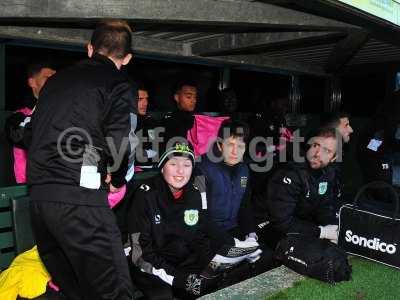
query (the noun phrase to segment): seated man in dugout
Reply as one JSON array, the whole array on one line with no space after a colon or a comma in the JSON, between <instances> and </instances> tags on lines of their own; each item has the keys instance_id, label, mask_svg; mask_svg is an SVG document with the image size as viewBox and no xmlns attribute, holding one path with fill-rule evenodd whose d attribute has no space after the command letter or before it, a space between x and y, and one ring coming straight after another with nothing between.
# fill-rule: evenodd
<instances>
[{"instance_id":1,"label":"seated man in dugout","mask_svg":"<svg viewBox=\"0 0 400 300\"><path fill-rule=\"evenodd\" d=\"M168 143L168 141L177 137L182 137L186 139L188 130L192 128L194 124L194 113L196 109L196 105L198 97L198 92L197 83L189 79L185 79L178 82L174 89L174 93L173 97L176 104L176 110L172 112L165 115L163 121L161 122L165 129L164 138L164 143Z\"/></svg>"},{"instance_id":2,"label":"seated man in dugout","mask_svg":"<svg viewBox=\"0 0 400 300\"><path fill-rule=\"evenodd\" d=\"M333 169L327 167L336 160L338 143L337 139L342 137L336 135L335 129L320 129L307 143L308 148L306 155L305 162L292 162L276 172L269 181L266 201L270 218L270 223L260 230L259 235L265 241L273 246L288 233L296 233L322 239L327 239L337 244L338 234L337 205L340 195L336 186L335 173Z\"/></svg>"},{"instance_id":3,"label":"seated man in dugout","mask_svg":"<svg viewBox=\"0 0 400 300\"><path fill-rule=\"evenodd\" d=\"M5 132L9 141L13 146L14 172L16 183L21 184L26 183L27 148L29 147L30 132L27 128L35 109L39 96L41 90L49 78L57 72L53 68L52 63L48 61L39 61L29 65L27 68L27 83L32 92L31 99L25 99L26 106L20 108L7 118L5 125Z\"/></svg>"},{"instance_id":4,"label":"seated man in dugout","mask_svg":"<svg viewBox=\"0 0 400 300\"><path fill-rule=\"evenodd\" d=\"M149 96L149 89L141 82L137 82L138 90L138 98L137 96L138 105L137 103L138 108L137 123L136 134L139 139L139 144L135 151L136 172L142 171L146 169L151 169L156 166L155 159L158 153L157 150L159 149L153 149L153 145L156 138L156 132L158 126L158 122L150 115L148 114Z\"/></svg>"},{"instance_id":5,"label":"seated man in dugout","mask_svg":"<svg viewBox=\"0 0 400 300\"><path fill-rule=\"evenodd\" d=\"M147 180L140 186L135 194L128 215L128 229L131 248L130 257L132 264L131 272L134 283L144 294L149 299L172 299L176 297L183 299L197 297L212 291L221 286L221 278L215 270L219 268L225 268L245 260L258 260L260 253L257 241L238 241L219 229L208 216L207 199L202 182L192 175L195 160L193 151L189 145L184 143L176 143L160 157L158 166L161 174Z\"/></svg>"},{"instance_id":6,"label":"seated man in dugout","mask_svg":"<svg viewBox=\"0 0 400 300\"><path fill-rule=\"evenodd\" d=\"M209 213L214 222L218 225L220 229L228 233L239 240L258 240L253 212L251 206L251 195L250 174L248 166L243 160L249 135L249 129L247 124L243 122L232 120L225 120L221 125L216 143L215 155L206 154L202 156L201 162L198 166L199 171L205 178ZM275 267L272 250L261 245L263 253L257 262L250 264L242 264L237 279L242 280L256 275Z\"/></svg>"}]
</instances>

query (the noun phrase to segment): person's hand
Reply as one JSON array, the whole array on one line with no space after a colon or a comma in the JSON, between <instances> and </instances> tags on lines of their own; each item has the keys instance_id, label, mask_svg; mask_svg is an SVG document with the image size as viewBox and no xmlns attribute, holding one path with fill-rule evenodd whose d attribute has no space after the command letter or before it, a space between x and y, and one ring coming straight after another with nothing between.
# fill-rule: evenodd
<instances>
[{"instance_id":1,"label":"person's hand","mask_svg":"<svg viewBox=\"0 0 400 300\"><path fill-rule=\"evenodd\" d=\"M105 183L109 185L109 192L114 193L116 193L120 191L122 187L118 188L114 187L111 183L111 178L112 178L110 173L108 173L105 180Z\"/></svg>"},{"instance_id":2,"label":"person's hand","mask_svg":"<svg viewBox=\"0 0 400 300\"><path fill-rule=\"evenodd\" d=\"M320 233L320 238L323 239L327 239L336 244L338 243L338 225L328 225L324 226L319 226L321 232Z\"/></svg>"},{"instance_id":3,"label":"person's hand","mask_svg":"<svg viewBox=\"0 0 400 300\"><path fill-rule=\"evenodd\" d=\"M257 250L251 254L249 254L246 258L246 260L250 263L254 263L260 259L261 257L261 255L263 251L260 249Z\"/></svg>"},{"instance_id":4,"label":"person's hand","mask_svg":"<svg viewBox=\"0 0 400 300\"><path fill-rule=\"evenodd\" d=\"M105 183L108 184L111 182L111 174L108 173L105 180Z\"/></svg>"},{"instance_id":5,"label":"person's hand","mask_svg":"<svg viewBox=\"0 0 400 300\"><path fill-rule=\"evenodd\" d=\"M211 287L214 281L212 281L212 280L197 274L181 274L177 276L176 276L174 280L173 281L173 286L183 289L188 293L195 296L199 296L202 294Z\"/></svg>"},{"instance_id":6,"label":"person's hand","mask_svg":"<svg viewBox=\"0 0 400 300\"><path fill-rule=\"evenodd\" d=\"M109 191L112 193L116 193L120 191L122 187L118 188L114 187L110 182L109 185Z\"/></svg>"},{"instance_id":7,"label":"person's hand","mask_svg":"<svg viewBox=\"0 0 400 300\"><path fill-rule=\"evenodd\" d=\"M253 241L257 242L258 241L258 237L256 233L254 232L249 233L247 236L246 234L245 240L248 241Z\"/></svg>"},{"instance_id":8,"label":"person's hand","mask_svg":"<svg viewBox=\"0 0 400 300\"><path fill-rule=\"evenodd\" d=\"M212 280L210 280L200 275L194 274L190 274L187 278L186 280L185 289L188 293L195 296L199 296L205 293L205 291L209 290L210 285L212 285Z\"/></svg>"}]
</instances>

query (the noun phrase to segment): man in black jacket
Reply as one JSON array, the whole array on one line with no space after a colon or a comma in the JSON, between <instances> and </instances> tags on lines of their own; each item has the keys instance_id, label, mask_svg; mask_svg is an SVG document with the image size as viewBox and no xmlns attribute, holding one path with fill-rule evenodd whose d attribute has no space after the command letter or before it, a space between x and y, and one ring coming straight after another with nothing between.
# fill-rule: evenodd
<instances>
[{"instance_id":1,"label":"man in black jacket","mask_svg":"<svg viewBox=\"0 0 400 300\"><path fill-rule=\"evenodd\" d=\"M5 132L10 143L14 146L13 150L14 166L14 172L16 183L26 183L26 149L28 148L30 140L30 128L28 128L31 117L35 109L40 92L47 80L49 78L56 73L50 62L44 61L29 64L27 71L27 83L32 91L32 99L25 100L26 107L22 107L7 118L5 125Z\"/></svg>"},{"instance_id":2,"label":"man in black jacket","mask_svg":"<svg viewBox=\"0 0 400 300\"><path fill-rule=\"evenodd\" d=\"M40 256L52 278L68 299L132 299L133 289L126 260L123 251L121 236L107 201L107 191L117 192L125 182L130 144L127 137L131 134L130 114L136 113L136 95L126 77L119 71L123 65L128 64L131 58L131 30L124 21L109 21L100 24L94 31L87 49L90 58L58 73L51 78L41 92L36 111L32 119L32 142L29 149L28 180L32 202L31 208L33 228Z\"/></svg>"},{"instance_id":3,"label":"man in black jacket","mask_svg":"<svg viewBox=\"0 0 400 300\"><path fill-rule=\"evenodd\" d=\"M157 157L159 149L153 146L159 146L157 145L152 145L155 144L159 124L148 112L149 96L149 92L147 88L143 83L139 82L138 85L138 121L137 128L136 132L140 143L136 149L136 166L144 170L149 169L155 166L155 158Z\"/></svg>"},{"instance_id":4,"label":"man in black jacket","mask_svg":"<svg viewBox=\"0 0 400 300\"><path fill-rule=\"evenodd\" d=\"M327 166L336 160L337 144L337 138L335 129L321 129L317 134L308 141L309 150L306 153L306 162L302 163L290 163L285 167L277 171L270 180L268 186L268 194L267 205L270 216L270 224L264 228L263 236L266 240L266 242L275 243L289 233L296 233L337 242L337 220L336 216L337 208L338 195L337 190L334 171Z\"/></svg>"},{"instance_id":5,"label":"man in black jacket","mask_svg":"<svg viewBox=\"0 0 400 300\"><path fill-rule=\"evenodd\" d=\"M336 180L341 193L345 192L344 186L343 169L344 150L347 149L350 142L351 136L354 131L350 124L350 116L345 112L335 112L322 115L320 127L323 128L333 128L341 135L340 144L337 155L337 159L334 163L330 164L329 168L333 169L335 173ZM353 198L353 195L343 195L342 199L343 203L348 201Z\"/></svg>"},{"instance_id":6,"label":"man in black jacket","mask_svg":"<svg viewBox=\"0 0 400 300\"><path fill-rule=\"evenodd\" d=\"M169 113L164 117L163 124L165 127L164 142L166 146L171 139L171 144L182 138L186 139L188 130L192 128L194 124L194 118L193 114L196 108L197 98L197 84L193 81L189 80L179 81L175 88L174 95L174 99L177 106L177 110L171 113Z\"/></svg>"}]
</instances>

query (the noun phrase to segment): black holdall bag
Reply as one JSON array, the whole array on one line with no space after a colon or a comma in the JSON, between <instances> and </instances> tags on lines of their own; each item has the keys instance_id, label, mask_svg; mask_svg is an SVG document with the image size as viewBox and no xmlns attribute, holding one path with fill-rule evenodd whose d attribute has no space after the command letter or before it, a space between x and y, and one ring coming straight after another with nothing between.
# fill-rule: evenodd
<instances>
[{"instance_id":1,"label":"black holdall bag","mask_svg":"<svg viewBox=\"0 0 400 300\"><path fill-rule=\"evenodd\" d=\"M300 274L316 279L333 284L337 282L346 281L350 280L352 271L351 265L349 264L346 253L336 245L325 239L320 239L296 233L288 233L286 237L280 240L274 253L274 257L287 267Z\"/></svg>"},{"instance_id":2,"label":"black holdall bag","mask_svg":"<svg viewBox=\"0 0 400 300\"><path fill-rule=\"evenodd\" d=\"M346 204L341 207L339 215L339 232L338 245L348 253L362 257L394 267L400 268L400 251L398 248L400 245L400 233L399 202L399 197L395 189L390 185L384 182L377 181L369 183L361 188L355 197L353 204ZM383 208L375 202L359 201L367 196L366 190L377 190L380 189L387 189L393 197L393 209Z\"/></svg>"}]
</instances>

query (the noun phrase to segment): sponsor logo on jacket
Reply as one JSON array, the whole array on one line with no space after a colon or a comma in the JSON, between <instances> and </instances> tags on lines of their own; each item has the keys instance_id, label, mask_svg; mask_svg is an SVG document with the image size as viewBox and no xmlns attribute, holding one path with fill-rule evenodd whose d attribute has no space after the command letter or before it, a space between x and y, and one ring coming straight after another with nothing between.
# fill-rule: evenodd
<instances>
[{"instance_id":1,"label":"sponsor logo on jacket","mask_svg":"<svg viewBox=\"0 0 400 300\"><path fill-rule=\"evenodd\" d=\"M396 248L396 244L391 244L383 242L378 238L368 239L365 237L359 236L355 234L350 230L347 230L345 236L345 241L362 247L367 248L384 253L393 254L395 254L397 250Z\"/></svg>"},{"instance_id":2,"label":"sponsor logo on jacket","mask_svg":"<svg viewBox=\"0 0 400 300\"><path fill-rule=\"evenodd\" d=\"M291 178L287 177L284 177L283 179L283 183L288 184L290 185L292 182Z\"/></svg>"},{"instance_id":3,"label":"sponsor logo on jacket","mask_svg":"<svg viewBox=\"0 0 400 300\"><path fill-rule=\"evenodd\" d=\"M155 224L160 224L161 222L161 216L158 214L157 213L154 217Z\"/></svg>"}]
</instances>

